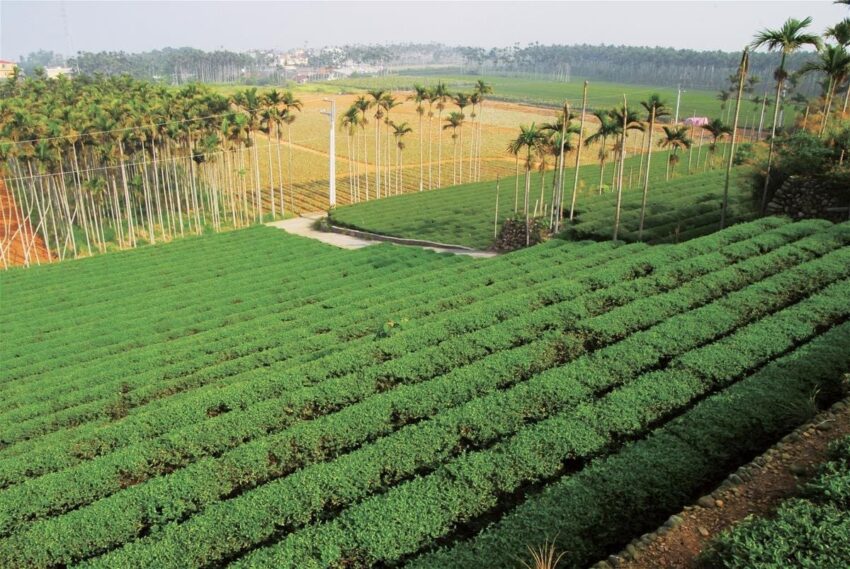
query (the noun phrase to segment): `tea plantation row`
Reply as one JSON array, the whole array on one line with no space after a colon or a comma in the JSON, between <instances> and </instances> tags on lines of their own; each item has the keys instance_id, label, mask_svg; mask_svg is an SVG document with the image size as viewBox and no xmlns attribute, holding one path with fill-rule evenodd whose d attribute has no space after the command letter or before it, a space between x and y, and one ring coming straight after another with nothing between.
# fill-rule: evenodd
<instances>
[{"instance_id":1,"label":"tea plantation row","mask_svg":"<svg viewBox=\"0 0 850 569\"><path fill-rule=\"evenodd\" d=\"M674 246L556 241L493 259L478 260L386 245L345 252L263 227L2 275L3 309L0 315L0 566L197 567L225 565L264 567L392 566L441 567L512 567L527 546L557 534L573 565L586 564L655 523L802 420L786 410L818 389L822 399L835 398L841 372L850 368L850 226L767 218Z\"/></svg>"},{"instance_id":2,"label":"tea plantation row","mask_svg":"<svg viewBox=\"0 0 850 569\"><path fill-rule=\"evenodd\" d=\"M493 242L496 205L496 182L490 180L426 192L416 193L340 207L331 212L330 219L336 225L399 237L421 239L482 249L488 249ZM709 152L703 151L699 159L695 148L692 162L694 173L687 176L687 157L682 157L676 177L666 182L666 153L656 153L652 162L645 239L651 242L673 241L703 235L717 230L724 172L720 170L702 171ZM576 204L577 222L583 237L611 239L616 194L609 189L616 166L609 163L604 170L605 182L601 196L599 192L600 165L583 165L579 173L579 193ZM637 218L632 219L631 211L640 206L643 185L639 179L640 156L626 159L625 173L623 239L636 241ZM499 184L499 222L523 210L524 175L521 171L518 178L504 178ZM732 184L732 204L729 223L754 219L754 212L744 183ZM540 173L534 172L531 177L530 207L541 200L550 205L554 173L549 171L542 180ZM569 167L565 172L565 207L568 212L576 171ZM718 160L724 149L718 145Z\"/></svg>"}]
</instances>

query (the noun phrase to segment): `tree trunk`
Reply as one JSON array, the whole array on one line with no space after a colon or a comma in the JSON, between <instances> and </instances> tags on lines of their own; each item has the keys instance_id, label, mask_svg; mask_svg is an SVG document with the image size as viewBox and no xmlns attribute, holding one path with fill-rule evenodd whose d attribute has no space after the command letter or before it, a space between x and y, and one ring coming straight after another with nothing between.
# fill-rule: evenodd
<instances>
[{"instance_id":1,"label":"tree trunk","mask_svg":"<svg viewBox=\"0 0 850 569\"><path fill-rule=\"evenodd\" d=\"M779 71L779 79L777 83L776 98L775 102L773 123L771 129L771 135L768 154L767 164L761 202L761 211L763 215L766 210L768 193L774 148L775 144L775 137L779 112L782 87L784 81L783 77L786 54L783 50Z\"/></svg>"},{"instance_id":2,"label":"tree trunk","mask_svg":"<svg viewBox=\"0 0 850 569\"><path fill-rule=\"evenodd\" d=\"M571 203L569 219L573 222L579 181L579 174L581 153L583 142L584 125L586 108L587 101L588 81L584 82L582 109L580 121L580 129L577 147L576 160L574 176L574 184Z\"/></svg>"},{"instance_id":3,"label":"tree trunk","mask_svg":"<svg viewBox=\"0 0 850 569\"><path fill-rule=\"evenodd\" d=\"M644 180L644 184L639 221L638 236L638 241L642 241L642 238L644 226L649 184L649 176L651 160L651 143L654 126L656 110L654 106L652 107L649 129L650 135L646 146L647 150L646 163L646 174Z\"/></svg>"},{"instance_id":4,"label":"tree trunk","mask_svg":"<svg viewBox=\"0 0 850 569\"><path fill-rule=\"evenodd\" d=\"M734 149L736 141L737 129L739 117L740 107L744 84L748 68L748 52L745 48L739 69L739 83L735 111L735 116L732 131L730 144L731 148L728 159L726 169L724 185L723 201L721 206L720 229L724 229L727 217L728 203L728 197L731 173L734 157Z\"/></svg>"}]
</instances>

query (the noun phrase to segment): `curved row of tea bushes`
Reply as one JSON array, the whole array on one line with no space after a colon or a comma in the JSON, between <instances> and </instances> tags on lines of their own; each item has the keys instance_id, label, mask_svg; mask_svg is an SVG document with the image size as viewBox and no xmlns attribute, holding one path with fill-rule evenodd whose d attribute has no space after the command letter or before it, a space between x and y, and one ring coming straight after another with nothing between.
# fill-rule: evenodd
<instances>
[{"instance_id":1,"label":"curved row of tea bushes","mask_svg":"<svg viewBox=\"0 0 850 569\"><path fill-rule=\"evenodd\" d=\"M579 472L561 477L508 512L499 520L474 537L424 555L405 565L411 569L457 569L480 565L497 569L515 567L516 559L527 558L527 546L554 540L566 566L585 566L623 545L630 537L654 530L671 514L691 502L707 487L714 486L733 470L767 448L805 419L789 413L789 409L808 407L813 391L825 387L830 390L850 366L850 323L837 326L729 388L700 402L691 410L656 430L646 438L626 445L618 454L596 460Z\"/></svg>"}]
</instances>

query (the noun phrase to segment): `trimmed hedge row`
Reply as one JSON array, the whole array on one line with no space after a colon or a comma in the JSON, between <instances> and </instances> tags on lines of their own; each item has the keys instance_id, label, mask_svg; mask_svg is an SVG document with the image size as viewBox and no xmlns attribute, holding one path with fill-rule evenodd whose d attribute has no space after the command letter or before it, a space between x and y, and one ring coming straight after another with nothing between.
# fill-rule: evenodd
<instances>
[{"instance_id":1,"label":"trimmed hedge row","mask_svg":"<svg viewBox=\"0 0 850 569\"><path fill-rule=\"evenodd\" d=\"M840 251L824 257L744 290L705 308L687 313L679 319L667 320L660 328L634 340L633 356L641 354L643 358L625 357L620 344L609 357L611 363L637 361L634 373L656 364L688 344L681 339L681 329L692 330L694 345L699 345L700 337L708 339L745 323L759 313L751 308L761 306L768 312L799 297L801 287L815 290L835 277L830 274L847 274L850 252L842 256ZM209 492L210 485L222 480L220 473L244 465L250 467L250 472L273 469L268 466L270 453L285 453L272 462L279 465L298 464L299 457L306 457L308 461L323 459L323 454L316 455L317 449L342 450L358 442L347 438L349 430L356 438L359 424L367 428L376 420L383 422L383 429L392 428L395 422L427 416L440 408L422 408L421 400L428 395L439 397L440 391L432 384L416 392L416 397L406 397L404 392L392 392L374 402L368 400L364 407L353 405L326 421L312 421L291 433L284 433L276 446L265 445L249 455L252 445L245 445L236 450L228 468L205 460L189 467L177 479L185 480L180 486L187 489L190 482L198 484L197 492ZM133 536L122 532L138 532L140 520L150 520L163 515L162 511L172 512L176 504L163 503L152 494L143 491L148 485L143 484L116 495L117 502L104 499L90 507L72 512L66 516L36 523L27 532L12 537L9 541L12 551L29 550L29 555L56 555L69 547L68 538L62 539L55 549L44 546L52 541L50 536L69 535L61 527L87 527L91 533L85 540L94 541L88 548L109 546L97 540L112 532L119 542ZM542 351L521 359L506 369L505 363L499 362L482 369L464 368L445 377L441 383L450 395L458 391L458 386L469 385L467 397L481 396L481 384L515 381L532 373L539 360L553 357ZM656 344L666 337L666 351L659 350L652 363L644 347L648 338L656 338ZM719 278L713 285L700 287L694 295L720 295L725 290ZM737 302L743 306L738 317L718 321L716 328L706 329L705 322L717 321L719 315L728 315ZM419 405L420 415L404 416L396 400ZM588 367L596 369L601 358L577 363L576 372L580 377ZM368 415L360 414L360 407L367 411L384 409L367 422ZM194 501L187 496L181 500L177 514L186 507ZM730 278L745 279L740 272L729 268ZM777 267L779 259L766 259L766 267ZM168 499L175 497L173 489L162 493ZM232 482L221 489L225 493L233 491ZM25 548L26 542L42 544L37 548ZM343 437L339 443L333 443L333 436ZM624 323L623 334L627 333L630 323ZM300 439L299 431L309 435L306 439ZM118 513L103 519L106 512ZM210 473L205 476L199 475L204 469ZM15 559L16 563L24 563L24 559ZM617 385L617 379L612 377L612 384ZM382 400L387 402L382 406L377 405ZM367 431L365 437L375 437ZM125 520L119 523L115 515ZM140 496L131 502L132 495ZM623 377L630 376L624 369Z\"/></svg>"},{"instance_id":2,"label":"trimmed hedge row","mask_svg":"<svg viewBox=\"0 0 850 569\"><path fill-rule=\"evenodd\" d=\"M735 252L731 251L726 256L714 253L695 258L691 257L677 264L671 264L656 272L652 277L627 283L620 282L623 276L634 270L628 266L619 265L606 273L595 272L591 280L597 283L604 281L619 284L611 289L604 289L592 294L583 303L584 309L578 300L557 303L540 310L531 317L515 318L526 313L526 307L521 299L513 304L499 307L492 312L488 312L494 307L486 307L483 312L468 314L470 323L480 324L485 317L500 314L509 316L513 319L506 319L498 326L506 329L510 334L507 346L513 345L517 338L527 338L523 342L540 330L545 330L545 326L563 319L568 307L572 305L579 309L574 315L600 313L631 301L646 302L643 297L667 290L688 280L705 274L712 270L722 269L729 261L728 256ZM234 441L240 438L231 433L255 433L260 424L269 426L269 417L274 416L273 409L283 406L299 407L307 403L293 404L292 399L293 392L289 392L285 400L277 400L265 401L246 417L238 413L232 413L219 422L220 427L217 432L229 425L228 435L225 440ZM793 235L800 236L805 235L808 231L804 225L797 225L773 236L770 245L771 235L765 235L752 242L745 248L738 247L738 254L754 254L758 251L764 252L771 247L780 245ZM461 350L461 337L453 339L453 344L457 349L452 351L456 356L449 356L450 360L443 367L446 371L455 365L462 365L477 341L480 345L481 340L494 332L492 330L484 335L479 334L477 340L475 334L469 338L474 342ZM410 361L412 366L419 357L415 347L428 343L415 336L402 343L395 343L398 349L394 355L404 355L399 362ZM544 298L548 298L550 302L566 298L580 297L580 287L566 287L560 286L559 289L543 288ZM88 480L96 480L102 478L91 471L97 466L91 465L84 470L89 474L83 475L83 471L76 469L67 473L66 476L82 478ZM195 431L209 427L192 427L189 432L180 438L184 441L210 440L210 437ZM459 318L454 318L454 327L449 330L438 330L434 333L438 336L457 334L463 331L458 325L463 321ZM126 471L130 466L126 464L122 467L116 465L103 472L112 472L111 476L116 482L122 478L119 473ZM132 453L127 456L133 457L130 464L150 462L151 458L143 458L138 449ZM658 267L659 255L651 263L649 258L636 258L634 266L645 266L647 262ZM361 373L351 378L358 383L363 377L381 380L381 375L371 374ZM171 436L167 442L170 455L176 454L177 441ZM29 484L26 488L19 488L18 492L32 492L46 499L46 492L33 490ZM162 463L163 449L156 450L158 445L150 445L152 456L161 457L158 462ZM393 363L379 364L377 371L392 369ZM30 473L34 467L30 461L25 464L18 462L17 467L25 466ZM71 496L61 489L55 492L67 501ZM771 256L765 261L758 262L769 267L776 256ZM652 320L635 324L635 328L651 324ZM56 484L56 476L41 482ZM837 243L826 240L827 247L834 247ZM629 313L641 312L643 303L636 310L632 309ZM221 452L221 446L213 446L213 452ZM660 260L670 260L669 256L661 255ZM684 256L689 250L693 251L695 246L681 252ZM188 448L195 448L198 442L192 442ZM10 464L4 464L7 468L16 466L14 462ZM426 366L425 370L432 374L432 369ZM779 262L777 266L784 266L784 262ZM802 240L799 244L805 244L807 240ZM137 472L136 478L143 475ZM415 378L408 377L407 382ZM496 346L491 344L490 350ZM248 421L247 417L255 417ZM42 467L46 466L43 459ZM224 405L219 401L218 406ZM534 326L527 330L529 325ZM183 442L183 447L188 444ZM34 458L30 453L29 458ZM609 337L606 341L612 341ZM230 405L232 401L225 404Z\"/></svg>"},{"instance_id":3,"label":"trimmed hedge row","mask_svg":"<svg viewBox=\"0 0 850 569\"><path fill-rule=\"evenodd\" d=\"M790 225L781 226L774 237L774 232L769 232L758 237L758 241L752 244L759 246L749 249L754 252L764 252L784 243L783 239L794 239L811 233L824 226L816 224L806 225L805 224ZM702 243L694 242L693 246L679 248L678 253L679 257L686 257L690 254L697 254L701 251L710 250L713 244L726 246L738 239L743 239L754 234L759 234L759 229L763 229L761 223L752 227L730 230ZM409 335L407 330L403 330L391 341L397 343L397 348L392 349L385 342L381 349L381 359L404 353L418 346L422 346L424 341L428 341L428 335L419 333L423 329L411 329ZM582 267L589 267L596 263L612 260L630 254L629 249L611 251L611 252L593 257L589 255L586 262L576 264L577 260L564 265L564 270L578 269ZM342 369L336 362L333 367L338 370L347 371L355 369L357 365L367 365L367 361L355 356L355 353L349 352L340 354L336 359L347 363L349 367ZM250 376L252 389L258 394L259 398L272 396L257 387L261 376L254 371ZM311 373L317 373L323 370L327 371L328 365L327 358L322 359L324 360L311 363ZM18 454L18 448L29 452L33 451L33 445L19 444L6 450L7 453ZM60 439L54 436L46 438L44 442L49 445L55 443L72 444L74 440ZM465 331L460 327L456 326L444 332L447 334L458 333ZM412 342L398 343L402 340L401 336L410 336L411 334L415 335ZM595 246L588 249L588 251L608 251L608 246L598 250ZM553 274L545 272L537 277L545 280L547 274ZM103 429L99 429L99 439L104 437ZM498 282L486 289L498 288ZM462 300L469 301L473 300L468 296L464 296ZM167 401L172 402L180 398L171 397ZM614 282L618 278L615 273L613 281L609 278L609 282ZM544 298L550 293L544 292L540 298ZM526 273L537 274L536 272L526 270ZM507 257L515 260L516 256L512 255ZM370 358L374 358L374 353L370 352ZM656 255L656 259L663 258ZM79 437L75 440L79 443ZM767 228L775 225L771 224ZM668 251L668 255L673 253ZM76 431L81 431L80 427Z\"/></svg>"},{"instance_id":4,"label":"trimmed hedge row","mask_svg":"<svg viewBox=\"0 0 850 569\"><path fill-rule=\"evenodd\" d=\"M480 297L489 298L492 304L474 303L479 297L473 291L461 296L461 307L454 307L454 301L440 304L418 322L419 326L401 330L390 337L377 340L372 337L348 343L318 359L309 360L299 367L281 370L255 369L246 363L244 372L231 374L225 373L232 368L218 369L213 382L208 382L201 390L168 397L161 405L149 404L123 421L110 425L86 424L67 433L59 432L39 440L20 443L7 449L7 456L28 453L32 459L35 449L46 448L70 457L80 454L77 445L99 448L98 454L114 448L128 437L136 440L163 432L153 430L160 421L151 421L150 413L164 414L174 407L179 407L182 424L189 424L209 418L209 409L236 409L280 395L283 391L379 364L389 365L388 361L410 352L439 344L452 335L470 333L532 308L537 304L556 301L559 294L570 294L579 290L571 281L532 287L527 292L518 296L513 289L502 290L503 286L482 284ZM561 265L556 274L563 269L578 278L586 272L592 281L596 278L597 266L634 251L622 248L612 249L605 247L592 255ZM527 269L525 282L535 284L552 280L552 268L545 268L540 272ZM28 462L27 473L37 473L41 460ZM185 406L188 402L196 411L194 415L187 416ZM0 473L4 472L8 462L0 459ZM613 277L628 273L631 263ZM207 401L202 395L216 397L215 401ZM253 366L259 366L264 360L258 359ZM60 441L70 447L64 448L57 445ZM0 474L0 480L7 481L5 474ZM250 384L250 392L243 389ZM116 431L123 434L111 436Z\"/></svg>"},{"instance_id":5,"label":"trimmed hedge row","mask_svg":"<svg viewBox=\"0 0 850 569\"><path fill-rule=\"evenodd\" d=\"M485 297L508 289L514 279L531 284L567 274L568 266L559 271L545 265L529 267L524 272L512 265L495 263L491 274L469 270L459 274L449 273L452 283L442 291L423 286L420 269L411 270L412 282L408 284L397 270L392 274L399 278L395 292L390 295L366 282L357 294L361 298L357 301L351 294L340 295L341 299L305 305L303 310L289 310L285 319L274 313L263 319L249 321L245 324L248 334L239 334L241 325L226 326L218 333L222 338L216 343L206 334L199 334L186 341L169 343L168 359L156 356L162 349L155 345L132 354L138 364L123 367L120 374L114 367L114 362L104 362L109 375L99 373L95 366L76 382L63 375L61 381L51 378L21 385L19 399L41 401L0 415L0 422L16 423L34 416L46 417L45 412L62 410L73 405L115 396L121 385L127 404L133 406L140 397L132 393L134 385L142 385L149 391L155 391L158 381L166 383L170 394L175 391L172 380L194 373L234 374L245 369L255 369L260 362L267 365L302 355L311 359L311 354L329 350L342 341L362 338L369 333L373 334L386 319L387 313L404 317L415 317L430 314L441 315L448 309L477 299L471 294L477 288ZM358 313L358 318L334 312L327 318L324 313L339 307L339 302ZM377 276L378 282L387 282L388 272ZM584 249L595 248L583 248L574 257L580 260ZM440 292L451 295L448 303ZM410 305L416 310L398 311ZM151 361L158 361L160 365L152 369ZM66 390L77 387L69 396ZM495 281L497 286L486 286ZM376 303L373 295L379 295Z\"/></svg>"},{"instance_id":6,"label":"trimmed hedge row","mask_svg":"<svg viewBox=\"0 0 850 569\"><path fill-rule=\"evenodd\" d=\"M427 553L405 565L411 569L458 569L471 567L514 568L518 559L526 558L528 546L554 540L557 548L565 553L564 566L585 566L619 548L631 537L657 528L664 519L695 499L706 488L717 484L731 470L746 462L805 419L788 411L797 408L806 408L815 389L835 383L842 372L850 368L850 323L836 327L731 387L703 401L682 416L661 427L645 439L629 444L612 456L596 460L578 473L566 475L529 498L473 538Z\"/></svg>"},{"instance_id":7,"label":"trimmed hedge row","mask_svg":"<svg viewBox=\"0 0 850 569\"><path fill-rule=\"evenodd\" d=\"M333 510L436 467L459 453L481 448L545 418L574 409L583 424L596 426L592 417L581 415L597 394L632 381L642 370L638 367L605 383L589 379L580 366L568 365L537 376L511 389L480 398L438 415L431 420L408 427L330 463L321 463L232 500L216 504L180 526L168 526L163 532L134 543L96 562L99 566L161 564L177 567L201 566L218 561L273 536L276 528L290 529L321 518L324 510ZM608 397L616 411L597 420L625 430L639 411L632 410L625 419L622 411L635 403L634 397L653 397L666 382L659 374L650 374L639 380L646 386L639 391L616 391ZM839 295L850 291L850 283L837 292L831 291L775 315L773 326L783 326L811 316L810 305L817 304L825 313L819 323L827 323L841 312ZM733 335L738 342L747 342L750 336L765 335L761 330L770 325L763 321ZM431 392L414 388L408 395L408 400L419 401ZM809 326L798 331L791 341L797 341L813 329ZM692 353L714 348L729 349L728 341L721 340L719 344ZM428 409L427 403L420 403L422 416L440 409ZM628 405L617 400L624 393L631 393ZM356 430L360 422L355 419L348 422L349 429ZM780 344L774 352L780 354L784 346ZM206 536L202 542L195 541L198 535ZM688 368L687 360L681 359L683 368ZM604 432L601 423L595 431ZM353 481L349 473L357 473ZM728 370L732 375L741 371Z\"/></svg>"},{"instance_id":8,"label":"trimmed hedge row","mask_svg":"<svg viewBox=\"0 0 850 569\"><path fill-rule=\"evenodd\" d=\"M850 306L846 302L850 289L850 281L845 281L800 304L741 330L742 334L759 337L763 352L752 352L744 367L735 362L709 375L676 359L667 370L650 373L592 403L581 405L563 415L556 415L521 431L515 436L487 450L469 453L428 475L391 488L385 494L371 498L345 511L331 521L289 534L278 544L256 550L234 565L238 567L304 567L312 564L345 563L353 555L369 564L396 562L454 531L458 524L473 520L497 506L501 500L535 482L559 475L567 469L580 467L583 462L617 444L618 440L641 437L656 423L688 408L692 401L755 371L765 363L764 357L775 357L817 335L817 330L850 316ZM731 354L751 337L741 342L732 342L724 348ZM776 330L784 331L784 335L776 337Z\"/></svg>"}]
</instances>

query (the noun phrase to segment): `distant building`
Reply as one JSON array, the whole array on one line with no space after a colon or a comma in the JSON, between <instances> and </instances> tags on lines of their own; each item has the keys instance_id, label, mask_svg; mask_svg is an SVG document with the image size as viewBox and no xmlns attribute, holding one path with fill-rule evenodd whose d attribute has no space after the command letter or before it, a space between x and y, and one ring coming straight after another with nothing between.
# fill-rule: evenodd
<instances>
[{"instance_id":1,"label":"distant building","mask_svg":"<svg viewBox=\"0 0 850 569\"><path fill-rule=\"evenodd\" d=\"M684 120L684 124L690 126L701 126L706 125L710 122L708 117L689 117Z\"/></svg>"},{"instance_id":2,"label":"distant building","mask_svg":"<svg viewBox=\"0 0 850 569\"><path fill-rule=\"evenodd\" d=\"M14 62L0 59L0 78L8 78L12 76L15 70L18 66Z\"/></svg>"},{"instance_id":3,"label":"distant building","mask_svg":"<svg viewBox=\"0 0 850 569\"><path fill-rule=\"evenodd\" d=\"M60 76L67 75L71 75L73 72L72 68L66 67L59 66L55 67L46 67L45 72L48 78L51 79L56 78Z\"/></svg>"},{"instance_id":4,"label":"distant building","mask_svg":"<svg viewBox=\"0 0 850 569\"><path fill-rule=\"evenodd\" d=\"M285 68L292 67L300 67L307 66L309 62L308 55L304 49L296 49L288 52L279 57L278 63Z\"/></svg>"}]
</instances>

